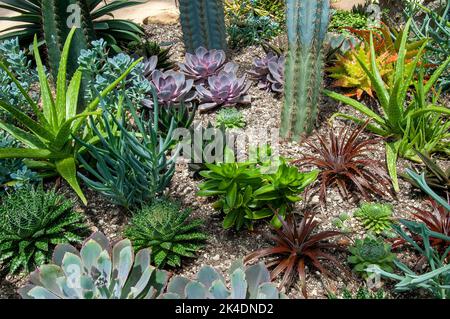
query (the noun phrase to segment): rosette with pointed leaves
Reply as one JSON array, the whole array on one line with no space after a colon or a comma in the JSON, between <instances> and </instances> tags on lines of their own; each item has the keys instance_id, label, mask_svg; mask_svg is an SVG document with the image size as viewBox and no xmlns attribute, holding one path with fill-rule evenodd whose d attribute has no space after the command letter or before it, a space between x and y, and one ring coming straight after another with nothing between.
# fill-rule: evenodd
<instances>
[{"instance_id":1,"label":"rosette with pointed leaves","mask_svg":"<svg viewBox=\"0 0 450 319\"><path fill-rule=\"evenodd\" d=\"M0 159L0 191L1 191L10 187L17 189L22 187L30 182L37 182L42 179L36 173L32 171L24 164L23 160L15 158L9 159ZM0 148L12 148L19 147L20 143L15 139L11 137L7 132L0 131Z\"/></svg>"},{"instance_id":2,"label":"rosette with pointed leaves","mask_svg":"<svg viewBox=\"0 0 450 319\"><path fill-rule=\"evenodd\" d=\"M385 231L390 229L392 225L392 212L393 210L392 205L388 204L370 203L363 203L360 207L355 213L354 216L360 220L365 228L370 231L374 232L375 234L379 234Z\"/></svg>"},{"instance_id":3,"label":"rosette with pointed leaves","mask_svg":"<svg viewBox=\"0 0 450 319\"><path fill-rule=\"evenodd\" d=\"M186 51L191 53L200 47L204 47L208 49L217 49L226 50L227 46L227 37L225 23L223 0L179 0L180 18L180 22L182 27L184 44L185 44Z\"/></svg>"},{"instance_id":4,"label":"rosette with pointed leaves","mask_svg":"<svg viewBox=\"0 0 450 319\"><path fill-rule=\"evenodd\" d=\"M348 262L353 265L353 270L364 278L367 278L368 274L366 270L370 265L376 265L385 271L392 272L393 270L394 261L397 257L391 251L391 245L378 238L368 236L363 239L356 239L354 246L349 247L349 251L352 255L348 258Z\"/></svg>"},{"instance_id":5,"label":"rosette with pointed leaves","mask_svg":"<svg viewBox=\"0 0 450 319\"><path fill-rule=\"evenodd\" d=\"M82 239L81 235L87 231L82 216L73 210L73 203L52 191L45 192L40 186L39 188L23 188L5 197L0 208L0 264L12 274L20 270L27 272L34 266L39 266L49 260L51 256L51 250L55 245L63 243L80 243Z\"/></svg>"},{"instance_id":6,"label":"rosette with pointed leaves","mask_svg":"<svg viewBox=\"0 0 450 319\"><path fill-rule=\"evenodd\" d=\"M317 166L321 171L319 175L320 184L320 195L321 203L326 204L326 198L327 188L333 185L337 187L342 197L347 198L352 191L356 191L365 198L368 199L375 195L383 196L390 193L390 180L385 168L381 162L370 157L369 153L373 150L372 146L378 143L380 139L369 139L361 140L360 135L368 123L352 130L351 127L343 127L337 135L334 130L330 131L328 140L325 136L318 136L319 141L318 145L308 142L307 144L313 151L315 155L307 156L295 162L301 165L310 164Z\"/></svg>"},{"instance_id":7,"label":"rosette with pointed leaves","mask_svg":"<svg viewBox=\"0 0 450 319\"><path fill-rule=\"evenodd\" d=\"M158 297L165 287L168 279L168 273L156 269L150 265L151 253L150 249L143 249L135 255L130 241L126 239L118 242L113 246L105 235L98 232L91 235L84 243L80 251L70 245L58 245L53 253L52 264L42 265L29 276L29 283L19 290L19 294L25 299L152 299Z\"/></svg>"},{"instance_id":8,"label":"rosette with pointed leaves","mask_svg":"<svg viewBox=\"0 0 450 319\"><path fill-rule=\"evenodd\" d=\"M368 66L364 61L358 60L359 64L371 81L376 92L380 107L373 109L353 99L338 93L326 90L324 91L327 96L344 103L355 109L359 115L357 116L339 113L335 116L343 117L360 124L368 118L372 123L366 126L369 131L386 138L386 160L388 169L395 191L399 191L397 167L397 159L401 157L418 161L415 150L429 154L440 152L450 153L449 144L444 142L449 138L450 123L446 118L450 112L448 108L439 105L439 92L434 91L434 85L450 63L450 56L430 77L426 82L423 64L419 64L425 47L426 42L414 53L412 62L408 63L410 51L408 51L407 44L411 21L410 19L406 24L399 38L398 58L395 64L395 70L393 74L392 85L385 83L381 77L376 61L375 39L373 33L369 35L369 40L371 55L371 62Z\"/></svg>"},{"instance_id":9,"label":"rosette with pointed leaves","mask_svg":"<svg viewBox=\"0 0 450 319\"><path fill-rule=\"evenodd\" d=\"M268 66L270 62L274 62L278 60L278 56L272 52L268 52L265 57L261 58L256 58L253 60L252 69L248 73L250 76L250 78L258 83L258 87L263 90L270 91L271 85L268 78L270 71Z\"/></svg>"},{"instance_id":10,"label":"rosette with pointed leaves","mask_svg":"<svg viewBox=\"0 0 450 319\"><path fill-rule=\"evenodd\" d=\"M164 299L288 299L285 295L278 290L275 284L271 283L270 273L262 262L249 267L245 267L241 259L233 263L229 271L230 281L230 290L227 286L224 276L216 270L210 266L205 266L200 269L195 280L191 280L184 277L178 276L173 277L170 281L167 288L167 292L160 297Z\"/></svg>"},{"instance_id":11,"label":"rosette with pointed leaves","mask_svg":"<svg viewBox=\"0 0 450 319\"><path fill-rule=\"evenodd\" d=\"M195 257L195 253L203 246L203 242L209 237L198 229L204 222L198 219L191 221L187 220L191 213L191 209L181 210L180 204L165 199L161 199L156 201L149 206L145 206L133 216L130 226L126 229L125 234L133 243L134 247L138 250L145 248L151 248L153 253L152 260L158 268L163 267L167 264L172 267L177 267L181 266L181 258L186 257L190 258Z\"/></svg>"},{"instance_id":12,"label":"rosette with pointed leaves","mask_svg":"<svg viewBox=\"0 0 450 319\"><path fill-rule=\"evenodd\" d=\"M144 57L144 60L147 60L156 57L157 61L155 68L161 70L166 70L173 69L175 65L171 60L171 46L167 47L163 47L156 42L146 39L141 41L129 43L125 51L130 55L137 58L140 57Z\"/></svg>"},{"instance_id":13,"label":"rosette with pointed leaves","mask_svg":"<svg viewBox=\"0 0 450 319\"><path fill-rule=\"evenodd\" d=\"M158 101L163 107L173 106L185 102L191 102L195 97L195 91L192 90L194 81L191 79L186 80L185 75L182 73L170 70L165 72L162 72L158 70L154 70L151 75L151 80L156 90ZM152 108L153 106L153 99L147 99L142 103L146 106Z\"/></svg>"},{"instance_id":14,"label":"rosette with pointed leaves","mask_svg":"<svg viewBox=\"0 0 450 319\"><path fill-rule=\"evenodd\" d=\"M208 89L203 85L195 86L201 102L199 106L199 111L207 111L220 106L229 106L239 104L251 104L251 98L247 91L251 88L251 83L247 81L246 76L238 78L236 73L238 68L236 64L230 62L219 73L208 78Z\"/></svg>"},{"instance_id":15,"label":"rosette with pointed leaves","mask_svg":"<svg viewBox=\"0 0 450 319\"><path fill-rule=\"evenodd\" d=\"M358 59L370 66L370 52L367 48L367 45L362 44L357 48L343 55L338 54L334 65L326 70L330 73L330 77L335 80L332 85L335 87L340 87L352 90L345 94L348 96L355 96L359 101L365 92L368 96L374 97L374 92L372 82L358 62ZM383 52L376 55L376 64L379 70L381 76L386 83L394 71L394 63L398 57L395 53Z\"/></svg>"},{"instance_id":16,"label":"rosette with pointed leaves","mask_svg":"<svg viewBox=\"0 0 450 319\"><path fill-rule=\"evenodd\" d=\"M188 78L196 81L197 83L206 81L210 76L215 75L224 67L226 59L226 55L224 51L220 50L208 50L203 47L199 47L195 52L195 54L187 53L186 54L184 63L178 63L181 72L185 74Z\"/></svg>"}]
</instances>

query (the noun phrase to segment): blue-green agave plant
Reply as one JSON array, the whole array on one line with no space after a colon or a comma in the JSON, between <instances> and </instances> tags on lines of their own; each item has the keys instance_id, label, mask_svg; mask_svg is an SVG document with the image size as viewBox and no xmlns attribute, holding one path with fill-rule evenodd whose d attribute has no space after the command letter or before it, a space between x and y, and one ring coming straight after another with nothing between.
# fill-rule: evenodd
<instances>
[{"instance_id":1,"label":"blue-green agave plant","mask_svg":"<svg viewBox=\"0 0 450 319\"><path fill-rule=\"evenodd\" d=\"M19 294L25 299L150 299L158 297L166 286L169 277L167 272L156 269L150 265L151 250L147 249L141 250L135 255L130 241L126 239L118 242L113 247L104 234L96 232L87 239L79 251L70 245L60 245L55 248L52 261L54 263L41 266L30 275L28 284L19 290Z\"/></svg>"}]
</instances>

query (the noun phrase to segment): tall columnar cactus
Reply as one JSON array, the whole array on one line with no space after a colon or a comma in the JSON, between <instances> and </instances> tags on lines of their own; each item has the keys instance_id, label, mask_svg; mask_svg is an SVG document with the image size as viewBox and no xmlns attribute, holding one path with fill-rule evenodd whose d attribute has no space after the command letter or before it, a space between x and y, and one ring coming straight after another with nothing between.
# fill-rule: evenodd
<instances>
[{"instance_id":1,"label":"tall columnar cactus","mask_svg":"<svg viewBox=\"0 0 450 319\"><path fill-rule=\"evenodd\" d=\"M226 50L227 45L226 38L226 33L223 0L179 0L180 14L180 18L183 32L183 36L186 49L187 52L192 53L199 47L204 47L208 49L217 49Z\"/></svg>"},{"instance_id":2,"label":"tall columnar cactus","mask_svg":"<svg viewBox=\"0 0 450 319\"><path fill-rule=\"evenodd\" d=\"M323 77L322 72L324 56L323 45L327 32L329 22L330 6L330 0L286 0L287 8L287 22L289 49L286 61L285 74L285 98L281 116L281 129L280 134L282 138L298 139L302 133L312 131L317 114Z\"/></svg>"},{"instance_id":3,"label":"tall columnar cactus","mask_svg":"<svg viewBox=\"0 0 450 319\"><path fill-rule=\"evenodd\" d=\"M74 35L67 65L67 71L69 76L73 75L78 66L77 61L79 54L82 49L87 49L90 40L95 38L94 28L86 0L42 0L41 8L42 12L42 17L44 36L48 50L48 59L51 71L55 80L59 67L63 46L73 26L79 27Z\"/></svg>"}]
</instances>

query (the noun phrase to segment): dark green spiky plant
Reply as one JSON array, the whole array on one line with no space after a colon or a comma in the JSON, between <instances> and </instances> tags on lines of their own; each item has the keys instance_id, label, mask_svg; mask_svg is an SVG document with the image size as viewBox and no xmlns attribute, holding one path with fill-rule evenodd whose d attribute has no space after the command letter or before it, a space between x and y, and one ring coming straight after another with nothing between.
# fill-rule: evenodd
<instances>
[{"instance_id":1,"label":"dark green spiky plant","mask_svg":"<svg viewBox=\"0 0 450 319\"><path fill-rule=\"evenodd\" d=\"M70 243L81 243L87 229L81 215L73 210L73 203L53 191L45 192L42 187L35 188L23 188L5 197L0 208L0 264L7 269L10 274L22 270L28 272L35 266L39 266L51 259L52 250L57 244Z\"/></svg>"},{"instance_id":2,"label":"dark green spiky plant","mask_svg":"<svg viewBox=\"0 0 450 319\"><path fill-rule=\"evenodd\" d=\"M208 49L220 49L226 51L227 47L225 21L223 0L179 0L180 17L183 33L184 44L187 52L192 53L199 47L204 47Z\"/></svg>"},{"instance_id":3,"label":"dark green spiky plant","mask_svg":"<svg viewBox=\"0 0 450 319\"><path fill-rule=\"evenodd\" d=\"M280 134L282 138L288 138L294 140L298 139L302 133L312 131L317 115L323 76L322 71L324 60L323 44L326 36L329 22L330 5L328 0L287 0L287 22L289 49L286 60L285 75L285 99L281 114L281 125Z\"/></svg>"},{"instance_id":4,"label":"dark green spiky plant","mask_svg":"<svg viewBox=\"0 0 450 319\"><path fill-rule=\"evenodd\" d=\"M203 246L203 242L209 237L197 229L203 224L203 220L195 220L188 222L187 219L191 213L190 208L181 212L179 204L165 199L160 199L136 213L131 222L131 224L125 231L127 237L132 241L136 250L152 248L152 258L157 268L167 265L174 267L180 267L182 257L195 257L195 253Z\"/></svg>"}]
</instances>

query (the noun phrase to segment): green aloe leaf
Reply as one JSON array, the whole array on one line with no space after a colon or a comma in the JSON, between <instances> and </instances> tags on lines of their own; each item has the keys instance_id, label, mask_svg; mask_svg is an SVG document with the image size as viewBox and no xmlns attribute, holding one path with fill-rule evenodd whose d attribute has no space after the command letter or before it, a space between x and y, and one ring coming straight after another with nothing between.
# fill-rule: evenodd
<instances>
[{"instance_id":1,"label":"green aloe leaf","mask_svg":"<svg viewBox=\"0 0 450 319\"><path fill-rule=\"evenodd\" d=\"M65 179L74 190L80 198L85 205L87 204L87 200L84 195L79 185L77 178L76 169L76 165L74 157L70 157L57 161L55 164L57 172Z\"/></svg>"}]
</instances>

